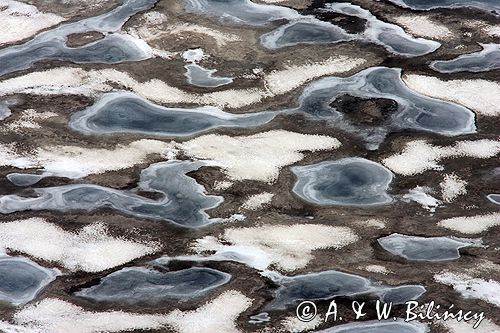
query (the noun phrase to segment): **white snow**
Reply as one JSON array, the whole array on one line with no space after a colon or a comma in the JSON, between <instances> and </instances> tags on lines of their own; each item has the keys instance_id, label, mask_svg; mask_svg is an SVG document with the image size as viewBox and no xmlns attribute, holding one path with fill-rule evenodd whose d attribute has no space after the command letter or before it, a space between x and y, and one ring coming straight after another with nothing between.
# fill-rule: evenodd
<instances>
[{"instance_id":1,"label":"white snow","mask_svg":"<svg viewBox=\"0 0 500 333\"><path fill-rule=\"evenodd\" d=\"M150 254L159 250L159 245L154 242L143 243L125 239L109 236L105 225L101 223L95 223L84 227L75 233L66 231L42 218L32 218L24 220L0 223L0 248L24 253L38 259L56 263L72 271L82 270L89 272L97 272L124 264L136 258Z\"/></svg>"},{"instance_id":2,"label":"white snow","mask_svg":"<svg viewBox=\"0 0 500 333\"><path fill-rule=\"evenodd\" d=\"M457 157L466 157L484 159L494 157L500 153L500 141L484 139L473 141L460 141L452 146L435 146L424 140L416 140L408 143L401 153L393 155L384 159L382 163L394 172L401 175L407 176L419 174L429 170L441 170L444 168L437 163L443 159Z\"/></svg>"},{"instance_id":3,"label":"white snow","mask_svg":"<svg viewBox=\"0 0 500 333\"><path fill-rule=\"evenodd\" d=\"M490 213L492 214L474 216L464 217L456 217L443 220L438 223L438 226L446 228L457 231L464 234L478 234L488 230L489 229L500 225L500 213Z\"/></svg>"},{"instance_id":4,"label":"white snow","mask_svg":"<svg viewBox=\"0 0 500 333\"><path fill-rule=\"evenodd\" d=\"M271 183L277 179L281 168L299 161L305 157L302 151L310 151L331 150L341 147L341 142L334 138L320 135L310 135L278 130L247 136L233 137L213 134L202 136L186 142L178 144L176 148L180 149L188 156L200 159L214 160L222 165L227 176L232 180L256 180Z\"/></svg>"},{"instance_id":5,"label":"white snow","mask_svg":"<svg viewBox=\"0 0 500 333\"><path fill-rule=\"evenodd\" d=\"M392 272L385 267L386 266L372 264L370 265L364 266L360 266L359 269L363 269L369 272L386 275Z\"/></svg>"},{"instance_id":6,"label":"white snow","mask_svg":"<svg viewBox=\"0 0 500 333\"><path fill-rule=\"evenodd\" d=\"M405 30L415 36L421 37L425 37L435 39L441 39L445 38L450 37L451 31L447 27L436 22L426 16L403 15L395 17L396 24L403 26Z\"/></svg>"},{"instance_id":7,"label":"white snow","mask_svg":"<svg viewBox=\"0 0 500 333\"><path fill-rule=\"evenodd\" d=\"M430 76L410 74L405 74L402 79L409 88L421 94L431 97L458 103L470 109L483 116L500 116L500 83L481 79L451 80L446 81Z\"/></svg>"},{"instance_id":8,"label":"white snow","mask_svg":"<svg viewBox=\"0 0 500 333\"><path fill-rule=\"evenodd\" d=\"M413 189L410 189L408 194L403 195L403 200L408 201L413 201L419 203L424 208L432 212L434 212L436 208L441 203L437 199L428 194L431 190L430 188L418 186Z\"/></svg>"},{"instance_id":9,"label":"white snow","mask_svg":"<svg viewBox=\"0 0 500 333\"><path fill-rule=\"evenodd\" d=\"M51 146L38 148L34 151L26 151L22 152L13 144L0 144L0 166L10 166L24 169L28 169L32 168L41 169L44 175L65 177L74 179L83 177L93 174L100 174L108 171L124 169L146 161L147 157L153 154L160 154L168 149L168 144L161 141L143 139L145 140L134 141L127 146L123 145L119 145L112 150L104 149L95 149L76 146Z\"/></svg>"},{"instance_id":10,"label":"white snow","mask_svg":"<svg viewBox=\"0 0 500 333\"><path fill-rule=\"evenodd\" d=\"M262 193L256 194L249 197L247 199L243 204L242 207L245 209L252 210L256 210L260 209L271 202L273 197L274 197L274 194L268 192L264 192Z\"/></svg>"},{"instance_id":11,"label":"white snow","mask_svg":"<svg viewBox=\"0 0 500 333\"><path fill-rule=\"evenodd\" d=\"M467 298L479 299L485 301L498 307L500 307L500 298L497 296L500 295L500 283L493 280L486 280L479 278L474 278L468 275L462 274L457 274L450 272L444 272L433 276L436 282L451 286L464 297Z\"/></svg>"},{"instance_id":12,"label":"white snow","mask_svg":"<svg viewBox=\"0 0 500 333\"><path fill-rule=\"evenodd\" d=\"M198 48L196 49L191 49L186 51L182 54L183 58L186 62L195 63L199 62L200 61L207 56L205 54L203 50L204 49Z\"/></svg>"},{"instance_id":13,"label":"white snow","mask_svg":"<svg viewBox=\"0 0 500 333\"><path fill-rule=\"evenodd\" d=\"M449 203L454 201L459 196L467 194L467 190L466 188L467 182L463 180L455 174L453 173L451 174L446 174L443 179L443 180L440 184L442 198L445 202Z\"/></svg>"},{"instance_id":14,"label":"white snow","mask_svg":"<svg viewBox=\"0 0 500 333\"><path fill-rule=\"evenodd\" d=\"M247 228L229 228L217 239L212 236L198 239L192 248L199 253L211 251L217 251L216 255L225 252L238 252L250 257L250 262L258 269L263 270L272 263L281 270L290 271L305 267L314 257L311 251L329 248L339 249L358 240L358 236L347 227L336 227L317 224L299 224L288 226L284 225L253 227ZM231 245L223 245L228 243Z\"/></svg>"},{"instance_id":15,"label":"white snow","mask_svg":"<svg viewBox=\"0 0 500 333\"><path fill-rule=\"evenodd\" d=\"M312 330L316 328L324 322L322 315L317 315L314 319L308 322L305 322L298 319L297 316L291 316L287 317L281 321L281 325L286 332L295 333L299 333Z\"/></svg>"},{"instance_id":16,"label":"white snow","mask_svg":"<svg viewBox=\"0 0 500 333\"><path fill-rule=\"evenodd\" d=\"M240 332L236 326L236 321L240 314L252 305L252 300L238 291L231 290L222 294L212 301L193 311L189 311L183 312L179 310L175 310L169 313L166 318L170 326L180 333L206 333L210 332L225 333L235 333Z\"/></svg>"},{"instance_id":17,"label":"white snow","mask_svg":"<svg viewBox=\"0 0 500 333\"><path fill-rule=\"evenodd\" d=\"M20 41L32 36L42 30L58 24L65 19L52 13L42 13L34 6L17 1L7 0L0 0L0 45L8 43L12 43Z\"/></svg>"}]
</instances>

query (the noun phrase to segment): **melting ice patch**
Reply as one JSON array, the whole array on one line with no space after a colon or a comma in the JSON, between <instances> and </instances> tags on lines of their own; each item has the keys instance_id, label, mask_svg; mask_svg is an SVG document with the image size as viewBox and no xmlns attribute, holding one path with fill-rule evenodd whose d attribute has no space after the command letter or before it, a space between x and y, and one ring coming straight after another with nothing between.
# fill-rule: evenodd
<instances>
[{"instance_id":1,"label":"melting ice patch","mask_svg":"<svg viewBox=\"0 0 500 333\"><path fill-rule=\"evenodd\" d=\"M376 148L384 139L388 132L410 129L435 133L443 135L452 136L463 134L474 133L476 129L474 122L475 116L473 112L459 105L427 97L417 93L408 88L401 79L401 70L383 67L372 67L347 78L333 77L325 78L313 83L306 88L299 100L300 106L293 111L306 113L312 117L327 120L334 126L338 126L347 131L362 136L370 148ZM397 111L389 116L389 121L383 126L371 126L360 127L348 119L344 114L333 108L330 104L343 95L348 95L358 98L381 98L393 100L397 103Z\"/></svg>"},{"instance_id":2,"label":"melting ice patch","mask_svg":"<svg viewBox=\"0 0 500 333\"><path fill-rule=\"evenodd\" d=\"M460 254L459 249L470 246L476 245L481 242L475 240L463 239L456 239L445 237L422 237L402 235L397 233L385 237L379 238L378 241L382 248L394 255L402 257L410 261L427 261L434 262L452 260L460 258Z\"/></svg>"},{"instance_id":3,"label":"melting ice patch","mask_svg":"<svg viewBox=\"0 0 500 333\"><path fill-rule=\"evenodd\" d=\"M65 212L78 210L93 211L104 208L111 208L124 214L154 220L167 221L185 227L200 227L214 222L205 211L216 207L222 203L223 198L218 196L206 195L205 189L192 178L186 175L189 172L194 171L208 164L204 162L171 161L154 164L142 171L137 190L162 194L162 198L155 200L138 195L132 191L120 190L94 185L86 184L68 185L33 189L37 197L23 197L13 194L0 197L0 213L6 214L18 211L35 210L53 210Z\"/></svg>"},{"instance_id":4,"label":"melting ice patch","mask_svg":"<svg viewBox=\"0 0 500 333\"><path fill-rule=\"evenodd\" d=\"M5 302L14 305L21 305L27 303L35 298L40 291L53 281L60 274L57 270L53 270L45 268L28 259L20 257L10 257L0 252L0 302Z\"/></svg>"},{"instance_id":5,"label":"melting ice patch","mask_svg":"<svg viewBox=\"0 0 500 333\"><path fill-rule=\"evenodd\" d=\"M451 60L443 60L433 61L430 66L433 69L441 73L471 72L484 72L500 68L500 44L481 44L483 50L479 52L463 55Z\"/></svg>"},{"instance_id":6,"label":"melting ice patch","mask_svg":"<svg viewBox=\"0 0 500 333\"><path fill-rule=\"evenodd\" d=\"M152 103L132 93L122 92L104 94L94 105L73 115L70 122L70 127L85 134L137 133L161 136L188 136L220 127L248 127L262 125L270 121L276 116L277 112L265 112L252 114L236 115L224 112L214 107L205 107L189 109L175 108L166 108Z\"/></svg>"},{"instance_id":7,"label":"melting ice patch","mask_svg":"<svg viewBox=\"0 0 500 333\"><path fill-rule=\"evenodd\" d=\"M72 23L63 24L51 30L42 33L26 43L10 47L0 50L0 75L6 74L30 68L34 63L44 60L52 60L67 61L75 63L104 63L111 64L132 61L144 60L152 57L152 50L145 42L126 34L119 32L123 24L132 16L139 12L151 8L158 0L126 0L123 4L107 13ZM105 34L104 38L84 46L72 48L66 45L68 36L72 34L91 32L96 31Z\"/></svg>"},{"instance_id":8,"label":"melting ice patch","mask_svg":"<svg viewBox=\"0 0 500 333\"><path fill-rule=\"evenodd\" d=\"M428 332L427 325L421 323L415 322L406 322L402 320L395 321L372 321L344 324L316 332L319 333L424 333Z\"/></svg>"},{"instance_id":9,"label":"melting ice patch","mask_svg":"<svg viewBox=\"0 0 500 333\"><path fill-rule=\"evenodd\" d=\"M178 271L164 272L159 270L141 267L131 267L122 269L103 278L99 284L82 290L75 293L76 296L98 302L126 304L139 304L156 305L161 302L167 300L183 300L201 297L207 295L211 291L229 282L231 275L220 271L208 268L200 268L196 267Z\"/></svg>"},{"instance_id":10,"label":"melting ice patch","mask_svg":"<svg viewBox=\"0 0 500 333\"><path fill-rule=\"evenodd\" d=\"M221 86L229 84L233 82L233 78L227 77L213 76L218 71L214 69L207 69L203 67L196 64L185 65L186 71L186 75L189 83L195 86L201 87L212 88Z\"/></svg>"},{"instance_id":11,"label":"melting ice patch","mask_svg":"<svg viewBox=\"0 0 500 333\"><path fill-rule=\"evenodd\" d=\"M314 273L289 277L281 275L275 272L267 272L262 273L280 286L276 292L274 301L268 307L272 309L285 309L296 304L301 301L306 300L327 300L339 297L348 297L367 296L372 295L386 303L403 304L408 301L417 299L427 291L423 286L417 285L406 285L395 287L390 287L381 285L363 277L332 270L318 273Z\"/></svg>"},{"instance_id":12,"label":"melting ice patch","mask_svg":"<svg viewBox=\"0 0 500 333\"><path fill-rule=\"evenodd\" d=\"M387 193L388 188L393 178L392 174L389 170L375 162L360 158L347 158L335 161L327 161L312 165L292 167L292 170L298 179L293 188L294 193L303 199L309 202L320 205L341 205L364 206L387 204L391 202L392 198Z\"/></svg>"},{"instance_id":13,"label":"melting ice patch","mask_svg":"<svg viewBox=\"0 0 500 333\"><path fill-rule=\"evenodd\" d=\"M417 10L428 10L440 8L450 8L469 7L473 7L481 9L487 11L495 11L500 14L500 3L496 0L388 0L400 6Z\"/></svg>"}]
</instances>

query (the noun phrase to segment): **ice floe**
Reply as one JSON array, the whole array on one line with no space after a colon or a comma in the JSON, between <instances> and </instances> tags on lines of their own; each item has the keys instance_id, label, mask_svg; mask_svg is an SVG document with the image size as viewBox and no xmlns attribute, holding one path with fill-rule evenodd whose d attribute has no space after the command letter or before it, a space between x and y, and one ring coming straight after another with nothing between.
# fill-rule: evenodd
<instances>
[{"instance_id":1,"label":"ice floe","mask_svg":"<svg viewBox=\"0 0 500 333\"><path fill-rule=\"evenodd\" d=\"M0 223L0 248L23 253L42 260L56 263L72 271L81 270L89 272L96 272L112 268L126 263L136 258L154 253L159 249L159 245L155 242L144 243L110 236L104 224L100 223L95 223L84 227L75 232L66 231L42 218L31 218L29 219Z\"/></svg>"},{"instance_id":2,"label":"ice floe","mask_svg":"<svg viewBox=\"0 0 500 333\"><path fill-rule=\"evenodd\" d=\"M334 161L325 161L317 164L292 167L291 169L298 179L294 185L293 192L303 199L309 202L320 205L332 205L365 206L388 204L393 200L387 192L389 185L392 181L393 177L392 173L387 169L377 163L361 158L347 158Z\"/></svg>"},{"instance_id":3,"label":"ice floe","mask_svg":"<svg viewBox=\"0 0 500 333\"><path fill-rule=\"evenodd\" d=\"M395 233L385 237L379 238L378 242L382 248L394 255L402 257L410 261L425 261L434 262L452 260L460 258L459 249L480 244L480 242L476 240L462 239L456 239L445 237L423 237L403 235Z\"/></svg>"}]
</instances>

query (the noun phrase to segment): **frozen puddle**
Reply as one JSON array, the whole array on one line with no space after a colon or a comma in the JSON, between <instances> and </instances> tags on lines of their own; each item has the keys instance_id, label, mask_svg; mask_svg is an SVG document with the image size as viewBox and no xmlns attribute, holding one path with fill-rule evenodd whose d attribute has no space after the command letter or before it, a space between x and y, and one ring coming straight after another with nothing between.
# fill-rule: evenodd
<instances>
[{"instance_id":1,"label":"frozen puddle","mask_svg":"<svg viewBox=\"0 0 500 333\"><path fill-rule=\"evenodd\" d=\"M390 203L393 199L386 193L393 178L392 173L384 167L374 162L361 158L347 158L335 161L327 161L312 165L292 167L291 169L298 179L293 188L294 193L303 199L309 202L320 205L341 205L364 206L384 204Z\"/></svg>"},{"instance_id":2,"label":"frozen puddle","mask_svg":"<svg viewBox=\"0 0 500 333\"><path fill-rule=\"evenodd\" d=\"M473 72L483 72L498 69L500 68L500 44L481 44L483 50L479 52L463 55L451 60L439 60L431 63L430 67L441 73Z\"/></svg>"},{"instance_id":3,"label":"frozen puddle","mask_svg":"<svg viewBox=\"0 0 500 333\"><path fill-rule=\"evenodd\" d=\"M184 227L200 227L214 222L205 211L218 206L223 202L223 198L218 196L206 195L204 188L186 174L208 164L204 162L171 161L154 164L142 171L138 188L134 191L120 190L89 184L66 185L57 187L35 188L36 197L23 197L13 194L0 197L0 213L6 214L19 211L55 210L63 212L83 210L89 212L104 208L111 208L124 214L152 220L168 221ZM160 199L154 200L133 193L137 190L162 194Z\"/></svg>"},{"instance_id":4,"label":"frozen puddle","mask_svg":"<svg viewBox=\"0 0 500 333\"><path fill-rule=\"evenodd\" d=\"M370 148L377 148L389 132L410 129L429 132L449 136L474 133L476 129L474 121L475 117L474 113L466 108L456 104L427 97L417 93L407 87L401 79L401 70L383 67L373 67L346 78L330 77L314 82L305 89L299 101L300 105L295 111L306 113L312 117L330 121L332 125L357 135L361 135ZM346 95L353 97L359 100L368 99L383 99L395 101L397 105L397 109L389 115L382 114L388 110L381 111L380 124L368 124L360 126L350 119L348 113L343 112L330 105Z\"/></svg>"},{"instance_id":5,"label":"frozen puddle","mask_svg":"<svg viewBox=\"0 0 500 333\"><path fill-rule=\"evenodd\" d=\"M392 235L378 239L378 242L382 248L394 255L402 257L410 261L429 261L434 262L452 260L460 258L459 248L477 245L478 241L462 239L453 239L445 237L428 237L430 238L403 235L399 234L392 234Z\"/></svg>"},{"instance_id":6,"label":"frozen puddle","mask_svg":"<svg viewBox=\"0 0 500 333\"><path fill-rule=\"evenodd\" d=\"M440 8L449 8L468 7L472 7L480 9L487 11L495 11L500 14L500 2L497 0L388 0L400 6L417 10L428 10Z\"/></svg>"},{"instance_id":7,"label":"frozen puddle","mask_svg":"<svg viewBox=\"0 0 500 333\"><path fill-rule=\"evenodd\" d=\"M324 11L329 11L359 18L366 21L366 30L359 34L348 34L344 31L342 36L338 32L330 42L335 42L343 40L356 40L373 43L382 46L390 52L398 55L410 57L420 56L434 52L442 45L438 42L421 38L415 38L405 32L402 28L397 25L384 22L375 17L371 12L356 5L345 3L331 3L326 5ZM296 44L300 43L298 36L303 35L304 37L302 42L311 42L315 40L320 43L325 41L325 37L320 34L311 37L309 34L310 27L304 26L305 29L297 30L296 28L289 30L281 28L282 32L277 34L286 41L288 33L297 40ZM274 43L276 47L281 47L295 44L289 43ZM331 24L330 24L330 31L344 30ZM288 27L293 27L296 23L291 23ZM271 32L270 36L277 33Z\"/></svg>"},{"instance_id":8,"label":"frozen puddle","mask_svg":"<svg viewBox=\"0 0 500 333\"><path fill-rule=\"evenodd\" d=\"M500 194L489 194L487 197L489 201L490 201L495 204L500 205Z\"/></svg>"},{"instance_id":9,"label":"frozen puddle","mask_svg":"<svg viewBox=\"0 0 500 333\"><path fill-rule=\"evenodd\" d=\"M0 258L0 302L9 303L13 305L21 305L27 303L35 298L37 294L49 284L56 279L59 272L45 268L28 259L19 257L11 257L1 253Z\"/></svg>"},{"instance_id":10,"label":"frozen puddle","mask_svg":"<svg viewBox=\"0 0 500 333\"><path fill-rule=\"evenodd\" d=\"M190 64L185 66L186 70L186 75L190 84L195 86L208 88L212 88L221 86L229 84L233 82L233 79L228 77L222 77L214 76L212 75L218 71L214 69L209 70L202 67L196 64Z\"/></svg>"},{"instance_id":11,"label":"frozen puddle","mask_svg":"<svg viewBox=\"0 0 500 333\"><path fill-rule=\"evenodd\" d=\"M0 75L6 74L30 68L34 63L44 60L53 60L66 61L74 63L104 63L111 64L132 61L144 60L152 57L152 51L148 45L142 41L129 35L120 32L121 27L129 18L137 13L153 7L157 0L125 0L122 5L105 14L72 23L65 24L40 34L31 40L23 44L6 48L0 51ZM68 36L72 34L84 33L93 31L101 32L105 38L80 47L68 47L66 44Z\"/></svg>"},{"instance_id":12,"label":"frozen puddle","mask_svg":"<svg viewBox=\"0 0 500 333\"><path fill-rule=\"evenodd\" d=\"M87 288L75 293L76 296L98 302L126 304L139 304L156 305L166 300L184 300L204 296L213 290L229 282L231 275L220 271L208 268L199 268L195 267L178 271L166 272L154 269L139 267L132 267L120 270L109 275L102 279L98 285Z\"/></svg>"},{"instance_id":13,"label":"frozen puddle","mask_svg":"<svg viewBox=\"0 0 500 333\"><path fill-rule=\"evenodd\" d=\"M406 285L395 287L390 287L381 285L363 277L332 270L291 277L283 276L274 272L263 273L280 286L276 292L274 301L270 304L269 308L283 310L295 305L304 300L314 301L317 300L328 300L339 297L346 297L353 298L361 296L374 296L386 303L403 304L408 301L417 299L427 291L423 286L417 285Z\"/></svg>"},{"instance_id":14,"label":"frozen puddle","mask_svg":"<svg viewBox=\"0 0 500 333\"><path fill-rule=\"evenodd\" d=\"M70 122L70 127L82 133L89 134L134 133L162 136L188 136L221 127L249 127L262 125L270 121L276 116L277 112L267 112L238 115L224 112L214 107L205 107L189 109L175 108L168 108L156 105L134 94L125 92L106 93L92 106L73 115Z\"/></svg>"},{"instance_id":15,"label":"frozen puddle","mask_svg":"<svg viewBox=\"0 0 500 333\"><path fill-rule=\"evenodd\" d=\"M325 330L317 331L315 332L319 333L424 333L428 332L427 326L421 323L415 322L406 322L402 320L398 320L396 321L372 321L352 323L336 326Z\"/></svg>"}]
</instances>

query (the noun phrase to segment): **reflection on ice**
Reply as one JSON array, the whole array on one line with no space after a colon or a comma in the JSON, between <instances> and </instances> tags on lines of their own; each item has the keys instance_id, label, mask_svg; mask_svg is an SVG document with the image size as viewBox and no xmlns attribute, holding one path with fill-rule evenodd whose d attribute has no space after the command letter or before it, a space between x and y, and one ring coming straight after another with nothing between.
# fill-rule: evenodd
<instances>
[{"instance_id":1,"label":"reflection on ice","mask_svg":"<svg viewBox=\"0 0 500 333\"><path fill-rule=\"evenodd\" d=\"M293 167L292 170L298 179L293 189L294 192L303 199L309 202L320 205L342 205L365 206L391 203L392 199L387 193L388 188L393 178L392 174L389 170L375 162L360 158L348 158L335 161L327 161L311 165Z\"/></svg>"},{"instance_id":2,"label":"reflection on ice","mask_svg":"<svg viewBox=\"0 0 500 333\"><path fill-rule=\"evenodd\" d=\"M479 52L463 55L451 60L440 60L432 62L430 66L435 70L442 73L471 72L483 72L498 69L500 68L500 44L481 44L483 50Z\"/></svg>"},{"instance_id":3,"label":"reflection on ice","mask_svg":"<svg viewBox=\"0 0 500 333\"><path fill-rule=\"evenodd\" d=\"M130 267L113 273L103 278L99 284L82 290L75 293L76 296L98 302L126 304L138 304L155 305L167 300L177 300L181 301L204 296L213 290L229 282L231 275L220 271L208 268L199 268L195 267L178 271L165 271L141 267Z\"/></svg>"},{"instance_id":4,"label":"reflection on ice","mask_svg":"<svg viewBox=\"0 0 500 333\"><path fill-rule=\"evenodd\" d=\"M44 60L56 60L77 63L105 63L109 64L148 59L152 56L152 51L146 43L129 35L118 32L122 26L129 18L137 13L151 8L158 0L125 0L122 5L105 14L75 22L65 24L40 34L31 40L23 44L10 47L0 50L0 75L30 68L34 63ZM96 31L105 34L104 38L84 46L72 48L66 45L67 37L72 34L82 33Z\"/></svg>"},{"instance_id":5,"label":"reflection on ice","mask_svg":"<svg viewBox=\"0 0 500 333\"><path fill-rule=\"evenodd\" d=\"M328 300L340 297L347 297L351 298L373 296L385 302L393 302L393 304L403 304L408 301L417 299L427 291L423 286L415 285L407 285L395 287L390 287L381 285L363 277L333 270L290 277L286 277L274 272L269 272L263 273L280 286L276 292L274 301L268 306L272 309L279 309L283 310L295 305L305 300L313 301L316 300Z\"/></svg>"},{"instance_id":6,"label":"reflection on ice","mask_svg":"<svg viewBox=\"0 0 500 333\"><path fill-rule=\"evenodd\" d=\"M398 234L394 234L378 239L378 243L387 251L394 255L399 256L411 261L429 261L433 262L451 260L460 258L459 249L477 244L477 241L471 240L454 239L446 237L424 237L410 236Z\"/></svg>"},{"instance_id":7,"label":"reflection on ice","mask_svg":"<svg viewBox=\"0 0 500 333\"><path fill-rule=\"evenodd\" d=\"M107 93L92 106L73 115L70 122L72 128L86 134L136 133L161 136L189 136L220 127L249 127L262 125L270 121L276 116L277 112L266 112L238 115L224 112L214 107L205 107L189 109L185 108L166 108L152 103L134 94L125 92Z\"/></svg>"},{"instance_id":8,"label":"reflection on ice","mask_svg":"<svg viewBox=\"0 0 500 333\"><path fill-rule=\"evenodd\" d=\"M12 194L0 197L0 213L5 214L21 211L55 210L65 212L78 210L93 211L104 208L111 208L124 214L154 220L167 221L185 227L200 227L216 221L204 211L218 206L223 202L223 198L218 196L206 195L204 188L186 174L208 164L204 162L171 161L154 164L142 171L139 184L136 190L159 193L163 196L157 200L150 199L136 194L132 191L120 190L89 184L81 184L33 189L37 197L24 197Z\"/></svg>"},{"instance_id":9,"label":"reflection on ice","mask_svg":"<svg viewBox=\"0 0 500 333\"><path fill-rule=\"evenodd\" d=\"M305 89L299 101L300 105L295 111L306 113L312 117L330 121L331 125L354 134L362 136L370 149L376 149L384 139L388 132L410 129L450 136L472 133L476 130L474 121L475 117L473 112L459 105L423 96L409 89L401 79L401 70L397 69L381 67L372 67L347 78L331 77L314 82ZM397 111L389 116L389 120L380 126L366 126L362 127L349 120L345 115L331 106L332 102L345 95L349 95L358 98L380 98L394 100L397 104Z\"/></svg>"}]
</instances>

